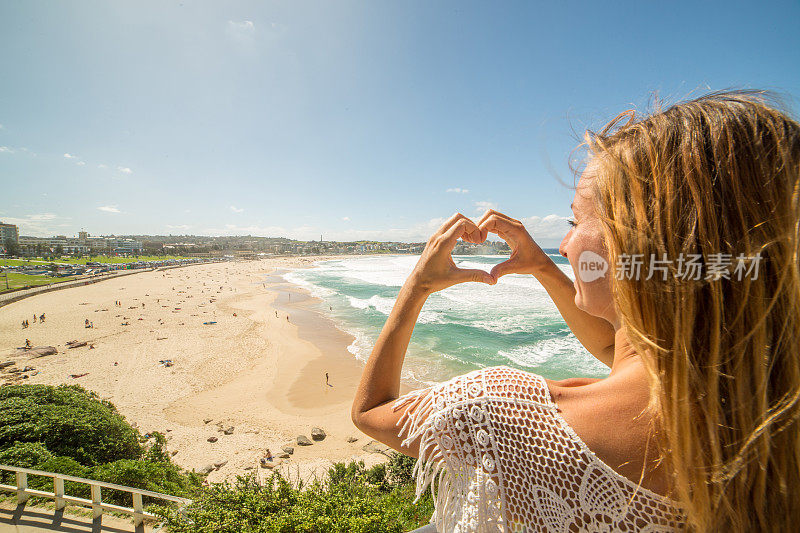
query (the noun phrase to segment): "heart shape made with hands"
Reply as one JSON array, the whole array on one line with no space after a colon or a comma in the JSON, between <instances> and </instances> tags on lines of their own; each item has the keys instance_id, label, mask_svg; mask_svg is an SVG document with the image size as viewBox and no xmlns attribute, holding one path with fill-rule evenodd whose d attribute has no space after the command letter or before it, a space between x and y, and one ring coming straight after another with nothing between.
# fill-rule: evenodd
<instances>
[{"instance_id":1,"label":"heart shape made with hands","mask_svg":"<svg viewBox=\"0 0 800 533\"><path fill-rule=\"evenodd\" d=\"M501 276L514 273L523 274L533 274L547 257L521 222L496 211L488 210L477 223L459 213L452 216L431 239L438 238L446 248L453 279L457 281L480 281L494 285ZM480 269L459 269L453 261L451 253L458 239L467 242L478 244L485 242L490 232L496 234L508 244L511 250L511 255L509 259L494 266L489 273Z\"/></svg>"}]
</instances>

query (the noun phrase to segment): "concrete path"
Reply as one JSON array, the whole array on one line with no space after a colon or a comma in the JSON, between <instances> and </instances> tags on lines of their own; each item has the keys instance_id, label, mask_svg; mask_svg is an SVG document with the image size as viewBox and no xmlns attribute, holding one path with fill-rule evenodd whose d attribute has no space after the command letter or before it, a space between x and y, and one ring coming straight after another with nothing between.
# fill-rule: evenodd
<instances>
[{"instance_id":1,"label":"concrete path","mask_svg":"<svg viewBox=\"0 0 800 533\"><path fill-rule=\"evenodd\" d=\"M13 499L0 502L0 533L35 533L46 532L91 533L97 532L114 533L154 533L158 531L149 526L135 528L132 519L119 518L105 514L96 522L89 516L82 516L30 505L18 506Z\"/></svg>"}]
</instances>

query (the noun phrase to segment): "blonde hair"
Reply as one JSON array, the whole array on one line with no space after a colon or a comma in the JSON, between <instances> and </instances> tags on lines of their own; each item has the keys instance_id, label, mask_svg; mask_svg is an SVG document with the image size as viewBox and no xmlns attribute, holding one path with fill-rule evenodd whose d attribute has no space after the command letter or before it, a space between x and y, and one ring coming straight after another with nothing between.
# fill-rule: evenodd
<instances>
[{"instance_id":1,"label":"blonde hair","mask_svg":"<svg viewBox=\"0 0 800 533\"><path fill-rule=\"evenodd\" d=\"M612 276L612 290L621 322L646 366L651 382L651 407L662 458L670 478L670 495L681 505L690 530L787 531L800 527L800 284L798 245L800 238L800 124L768 104L768 94L758 91L730 91L715 93L675 105L638 120L631 111L622 114L599 133L587 133L586 140L591 158L596 161L595 200L613 267L641 253L647 268L651 255L672 260L666 280L659 273L652 277ZM680 255L701 254L704 271L696 281L678 270ZM730 258L732 265L722 277L706 279L713 262ZM749 275L733 272L741 253Z\"/></svg>"}]
</instances>

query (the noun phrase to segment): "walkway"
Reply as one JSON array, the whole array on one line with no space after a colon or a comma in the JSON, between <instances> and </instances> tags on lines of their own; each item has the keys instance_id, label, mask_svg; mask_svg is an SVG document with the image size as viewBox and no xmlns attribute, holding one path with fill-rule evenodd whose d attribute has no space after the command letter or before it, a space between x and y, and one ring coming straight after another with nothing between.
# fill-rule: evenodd
<instances>
[{"instance_id":1,"label":"walkway","mask_svg":"<svg viewBox=\"0 0 800 533\"><path fill-rule=\"evenodd\" d=\"M29 505L17 505L12 497L0 503L0 533L34 533L58 531L72 533L91 533L95 532L120 533L156 533L152 526L142 526L135 528L131 519L118 518L105 514L98 521L94 521L91 516L82 516L46 508Z\"/></svg>"}]
</instances>

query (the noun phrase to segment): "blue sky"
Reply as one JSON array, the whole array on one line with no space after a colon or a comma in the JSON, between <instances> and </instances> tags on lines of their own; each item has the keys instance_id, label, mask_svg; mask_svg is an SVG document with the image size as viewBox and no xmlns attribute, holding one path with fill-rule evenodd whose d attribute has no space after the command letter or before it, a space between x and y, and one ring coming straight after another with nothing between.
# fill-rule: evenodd
<instances>
[{"instance_id":1,"label":"blue sky","mask_svg":"<svg viewBox=\"0 0 800 533\"><path fill-rule=\"evenodd\" d=\"M543 246L555 246L566 231L572 192L557 180L572 181L568 158L585 127L596 127L626 108L645 109L654 90L670 101L732 86L774 89L791 99L800 97L800 3L794 2L384 2L114 2L6 1L0 9L0 220L19 223L22 235L74 234L83 228L93 234L246 234L300 238L424 240L453 211L476 216L489 205L525 221Z\"/></svg>"}]
</instances>

